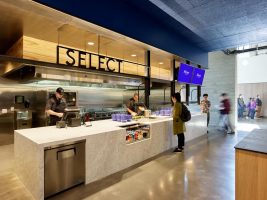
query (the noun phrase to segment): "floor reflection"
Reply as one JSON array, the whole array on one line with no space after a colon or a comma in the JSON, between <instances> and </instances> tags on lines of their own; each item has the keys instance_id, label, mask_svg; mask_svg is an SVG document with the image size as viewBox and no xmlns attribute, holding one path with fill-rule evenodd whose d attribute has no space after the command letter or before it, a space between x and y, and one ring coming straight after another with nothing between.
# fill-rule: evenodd
<instances>
[{"instance_id":1,"label":"floor reflection","mask_svg":"<svg viewBox=\"0 0 267 200\"><path fill-rule=\"evenodd\" d=\"M235 158L235 152L234 148L235 144L248 134L252 130L258 128L267 128L266 118L259 121L243 121L238 123L237 128L237 133L233 135L228 135L213 129L206 135L191 142L186 144L184 153L174 153L171 151L166 152L154 158L103 179L94 183L87 185L82 185L69 190L50 198L50 200L133 200L161 200L165 199L172 200L218 200L226 199L229 200L234 200L235 184L235 168L234 164ZM14 165L13 152L13 145L8 145L4 146L0 146L0 157L1 161L0 170L0 199L21 199L26 200L31 198L29 194L12 170Z\"/></svg>"}]
</instances>

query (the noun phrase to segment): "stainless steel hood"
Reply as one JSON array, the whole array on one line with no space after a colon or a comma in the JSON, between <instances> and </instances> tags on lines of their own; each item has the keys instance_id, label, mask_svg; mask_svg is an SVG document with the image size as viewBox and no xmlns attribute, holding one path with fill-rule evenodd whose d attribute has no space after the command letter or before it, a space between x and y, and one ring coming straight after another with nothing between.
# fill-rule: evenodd
<instances>
[{"instance_id":1,"label":"stainless steel hood","mask_svg":"<svg viewBox=\"0 0 267 200\"><path fill-rule=\"evenodd\" d=\"M56 70L46 68L36 67L35 68L35 72L34 76L32 80L34 81L39 80L52 80L67 81L75 83L76 82L91 83L97 85L109 84L114 85L120 85L137 86L141 84L142 82L141 78L134 78L119 76L114 76L103 75L91 72L92 73L84 72L70 71L64 70L60 70L56 69Z\"/></svg>"},{"instance_id":2,"label":"stainless steel hood","mask_svg":"<svg viewBox=\"0 0 267 200\"><path fill-rule=\"evenodd\" d=\"M59 65L51 63L36 61L5 56L0 56L0 60L2 65L0 71L1 77L6 79L15 81L21 83L29 83L46 80L64 81L74 83L89 83L97 85L95 86L108 85L134 86L139 86L142 82L144 77L128 74L112 73L104 71L93 70L83 69L75 67L71 67L63 65Z\"/></svg>"}]
</instances>

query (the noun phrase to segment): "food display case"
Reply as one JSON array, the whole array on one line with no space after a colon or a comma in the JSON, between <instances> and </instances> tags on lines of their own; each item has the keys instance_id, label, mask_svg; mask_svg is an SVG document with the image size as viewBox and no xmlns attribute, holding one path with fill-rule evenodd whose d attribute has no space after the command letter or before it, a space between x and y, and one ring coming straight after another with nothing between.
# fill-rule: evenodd
<instances>
[{"instance_id":1,"label":"food display case","mask_svg":"<svg viewBox=\"0 0 267 200\"><path fill-rule=\"evenodd\" d=\"M126 128L126 143L129 144L144 140L150 138L150 126L148 125L137 123L136 124L121 126L120 127Z\"/></svg>"}]
</instances>

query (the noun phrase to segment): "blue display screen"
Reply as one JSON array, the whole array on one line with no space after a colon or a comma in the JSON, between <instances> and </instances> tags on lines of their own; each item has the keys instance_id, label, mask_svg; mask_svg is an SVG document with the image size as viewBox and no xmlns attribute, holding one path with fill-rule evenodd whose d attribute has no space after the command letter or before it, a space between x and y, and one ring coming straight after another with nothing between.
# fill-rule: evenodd
<instances>
[{"instance_id":1,"label":"blue display screen","mask_svg":"<svg viewBox=\"0 0 267 200\"><path fill-rule=\"evenodd\" d=\"M199 68L195 68L193 73L193 77L191 83L194 84L198 85L202 85L205 73L205 70Z\"/></svg>"},{"instance_id":2,"label":"blue display screen","mask_svg":"<svg viewBox=\"0 0 267 200\"><path fill-rule=\"evenodd\" d=\"M193 69L195 69L191 66L183 63L181 63L179 68L178 75L178 82L181 82L190 84L191 82L192 77L193 73Z\"/></svg>"}]
</instances>

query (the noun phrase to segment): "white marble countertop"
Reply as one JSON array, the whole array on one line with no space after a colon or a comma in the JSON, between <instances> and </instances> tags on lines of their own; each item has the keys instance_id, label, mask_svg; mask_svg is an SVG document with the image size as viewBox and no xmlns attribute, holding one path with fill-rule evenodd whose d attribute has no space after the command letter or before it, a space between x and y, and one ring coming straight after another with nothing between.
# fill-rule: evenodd
<instances>
[{"instance_id":1,"label":"white marble countertop","mask_svg":"<svg viewBox=\"0 0 267 200\"><path fill-rule=\"evenodd\" d=\"M122 122L112 121L111 119L96 121L91 122L92 126L87 127L85 126L76 127L56 128L56 126L52 126L36 128L17 130L15 130L15 133L19 134L27 138L33 142L44 147L57 144L71 142L84 139L89 136L104 133L109 133L111 134L121 130L126 129L124 128L118 127L137 123L146 124L150 124L162 122L167 121L171 121L173 117L163 116L156 116L155 119L146 118L142 118L136 121L134 120L130 122ZM201 113L192 113L192 118L197 116L202 115Z\"/></svg>"},{"instance_id":2,"label":"white marble countertop","mask_svg":"<svg viewBox=\"0 0 267 200\"><path fill-rule=\"evenodd\" d=\"M36 128L17 130L15 132L22 135L35 143L44 147L55 144L70 142L85 139L87 136L92 135L111 132L110 133L126 129L118 126L136 124L134 123L151 124L156 123L164 121L169 121L173 119L170 117L159 117L155 119L143 118L136 121L126 122L125 123L121 122L112 121L111 119L105 120L95 121L91 122L93 126L85 127L87 126L74 127L60 128L56 128L56 126L52 126Z\"/></svg>"}]
</instances>

